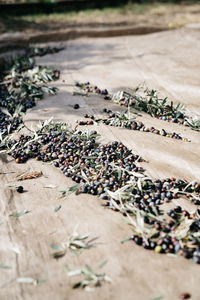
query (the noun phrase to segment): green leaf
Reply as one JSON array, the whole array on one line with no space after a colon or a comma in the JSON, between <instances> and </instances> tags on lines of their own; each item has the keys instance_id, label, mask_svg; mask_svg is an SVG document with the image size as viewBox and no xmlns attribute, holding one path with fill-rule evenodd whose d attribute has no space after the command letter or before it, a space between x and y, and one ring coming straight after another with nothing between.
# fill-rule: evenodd
<instances>
[{"instance_id":1,"label":"green leaf","mask_svg":"<svg viewBox=\"0 0 200 300\"><path fill-rule=\"evenodd\" d=\"M39 284L43 283L47 281L47 279L37 279L37 284Z\"/></svg>"},{"instance_id":2,"label":"green leaf","mask_svg":"<svg viewBox=\"0 0 200 300\"><path fill-rule=\"evenodd\" d=\"M75 192L83 185L85 184L83 183L79 183L77 184L76 184L68 188L67 189L68 192Z\"/></svg>"},{"instance_id":3,"label":"green leaf","mask_svg":"<svg viewBox=\"0 0 200 300\"><path fill-rule=\"evenodd\" d=\"M117 173L118 171L118 180L121 180L122 173L121 168L118 168Z\"/></svg>"},{"instance_id":4,"label":"green leaf","mask_svg":"<svg viewBox=\"0 0 200 300\"><path fill-rule=\"evenodd\" d=\"M66 263L64 266L67 272L70 272L71 271L68 265Z\"/></svg>"},{"instance_id":5,"label":"green leaf","mask_svg":"<svg viewBox=\"0 0 200 300\"><path fill-rule=\"evenodd\" d=\"M75 240L71 242L72 247L73 246L76 246L78 248L88 248L88 246L82 242L78 240Z\"/></svg>"},{"instance_id":6,"label":"green leaf","mask_svg":"<svg viewBox=\"0 0 200 300\"><path fill-rule=\"evenodd\" d=\"M99 268L102 268L107 262L107 260L105 260L99 264Z\"/></svg>"},{"instance_id":7,"label":"green leaf","mask_svg":"<svg viewBox=\"0 0 200 300\"><path fill-rule=\"evenodd\" d=\"M88 271L94 274L94 272L91 267L87 264L85 265Z\"/></svg>"},{"instance_id":8,"label":"green leaf","mask_svg":"<svg viewBox=\"0 0 200 300\"><path fill-rule=\"evenodd\" d=\"M159 296L157 297L156 297L150 300L159 300L163 299L163 296Z\"/></svg>"},{"instance_id":9,"label":"green leaf","mask_svg":"<svg viewBox=\"0 0 200 300\"><path fill-rule=\"evenodd\" d=\"M53 249L60 250L64 250L58 246L59 245L54 244L50 244L50 247Z\"/></svg>"},{"instance_id":10,"label":"green leaf","mask_svg":"<svg viewBox=\"0 0 200 300\"><path fill-rule=\"evenodd\" d=\"M125 239L121 241L122 244L132 239L130 238L132 237L127 237L129 238L125 238Z\"/></svg>"},{"instance_id":11,"label":"green leaf","mask_svg":"<svg viewBox=\"0 0 200 300\"><path fill-rule=\"evenodd\" d=\"M15 173L17 172L11 171L6 171L4 172L0 172L1 175L8 174Z\"/></svg>"},{"instance_id":12,"label":"green leaf","mask_svg":"<svg viewBox=\"0 0 200 300\"><path fill-rule=\"evenodd\" d=\"M67 274L69 277L79 275L83 272L82 271L81 269L77 269L79 270L67 271L68 273Z\"/></svg>"},{"instance_id":13,"label":"green leaf","mask_svg":"<svg viewBox=\"0 0 200 300\"><path fill-rule=\"evenodd\" d=\"M89 236L90 235L86 235L82 236L79 236L75 239L78 240L84 240L88 238Z\"/></svg>"},{"instance_id":14,"label":"green leaf","mask_svg":"<svg viewBox=\"0 0 200 300\"><path fill-rule=\"evenodd\" d=\"M38 282L34 279L29 277L20 277L18 278L17 279L18 284L19 283L24 283L35 284Z\"/></svg>"},{"instance_id":15,"label":"green leaf","mask_svg":"<svg viewBox=\"0 0 200 300\"><path fill-rule=\"evenodd\" d=\"M54 210L54 212L56 212L61 209L61 205L60 204L56 206Z\"/></svg>"},{"instance_id":16,"label":"green leaf","mask_svg":"<svg viewBox=\"0 0 200 300\"><path fill-rule=\"evenodd\" d=\"M70 192L77 192L78 191L80 187L84 185L84 183L78 183L70 187L65 190L61 190L60 192L62 193L61 197L65 197L67 192L69 193Z\"/></svg>"},{"instance_id":17,"label":"green leaf","mask_svg":"<svg viewBox=\"0 0 200 300\"><path fill-rule=\"evenodd\" d=\"M11 266L3 264L0 264L0 268L6 269L10 269L11 267Z\"/></svg>"},{"instance_id":18,"label":"green leaf","mask_svg":"<svg viewBox=\"0 0 200 300\"><path fill-rule=\"evenodd\" d=\"M61 192L60 190L61 194L60 198L62 198L66 197L66 190L61 190Z\"/></svg>"},{"instance_id":19,"label":"green leaf","mask_svg":"<svg viewBox=\"0 0 200 300\"><path fill-rule=\"evenodd\" d=\"M23 211L9 215L15 217L19 217L30 212L31 211L25 210L23 210Z\"/></svg>"}]
</instances>

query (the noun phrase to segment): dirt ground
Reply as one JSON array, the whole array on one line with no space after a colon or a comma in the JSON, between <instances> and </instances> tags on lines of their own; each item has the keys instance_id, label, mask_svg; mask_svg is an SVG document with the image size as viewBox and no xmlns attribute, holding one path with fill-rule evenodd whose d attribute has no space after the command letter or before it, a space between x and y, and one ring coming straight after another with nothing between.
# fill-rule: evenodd
<instances>
[{"instance_id":1,"label":"dirt ground","mask_svg":"<svg viewBox=\"0 0 200 300\"><path fill-rule=\"evenodd\" d=\"M63 199L59 198L59 191L72 185L72 181L63 176L61 172L52 165L32 160L19 166L9 157L1 155L0 172L12 171L16 173L0 175L0 223L0 263L11 266L11 269L0 269L0 299L5 300L23 299L28 300L52 299L65 300L120 299L149 300L161 296L166 300L178 300L182 292L189 292L194 300L200 299L199 293L200 267L181 257L175 258L145 250L130 242L121 245L120 241L131 235L131 229L123 222L120 214L103 208L100 201L97 197L85 195L76 196L72 194ZM72 87L70 86L75 80L88 81L111 91L115 91L121 88L131 88L144 81L148 87L157 89L172 100L186 104L189 111L200 115L199 96L200 61L199 57L200 45L200 27L193 26L177 30L140 36L128 36L117 38L83 39L66 42L66 49L58 54L46 56L37 60L42 64L54 66L61 70L61 79L54 84L59 88L58 95L47 97L26 115L26 123L29 127L41 120L46 120L53 116L55 120L62 120L73 124L86 113L101 115L102 108L109 107L116 111L123 109L96 96L87 97L71 96ZM199 133L177 125L154 119L144 114L142 120L147 124L177 132L190 139L190 143L166 138L148 133L132 131L99 125L88 129L95 128L102 136L100 141L104 143L116 140L121 141L135 152L148 161L141 163L149 176L164 178L173 176L188 180L200 180L200 139ZM105 259L109 260L103 270L113 279L112 284L104 284L91 293L80 290L70 288L77 278L68 278L63 265L67 264L73 269L83 267L86 263L95 268ZM64 257L58 260L52 258L51 243L60 244L70 235L78 223L80 235L89 233L91 237L99 237L96 247L85 251L77 257L68 251ZM42 171L45 176L35 179L27 180L22 183L27 192L19 195L9 185L17 185L16 172L27 170L29 167L31 171ZM38 285L22 284L16 282L17 277L31 277L37 279L47 279L47 281ZM10 217L10 214L24 210L29 209L29 213L19 218ZM173 201L190 210L190 207L185 199ZM70 105L76 103L80 104L80 110L74 110ZM63 207L55 214L54 209L59 203ZM43 188L49 184L57 185L54 189Z\"/></svg>"}]
</instances>

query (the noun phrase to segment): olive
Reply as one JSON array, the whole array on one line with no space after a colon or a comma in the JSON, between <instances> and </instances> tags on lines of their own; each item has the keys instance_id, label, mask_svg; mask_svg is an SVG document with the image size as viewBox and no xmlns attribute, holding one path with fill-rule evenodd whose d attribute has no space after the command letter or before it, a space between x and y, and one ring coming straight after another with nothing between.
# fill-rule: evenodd
<instances>
[{"instance_id":1,"label":"olive","mask_svg":"<svg viewBox=\"0 0 200 300\"><path fill-rule=\"evenodd\" d=\"M193 261L198 264L200 264L200 257L198 256L193 256Z\"/></svg>"},{"instance_id":2,"label":"olive","mask_svg":"<svg viewBox=\"0 0 200 300\"><path fill-rule=\"evenodd\" d=\"M176 206L174 209L175 212L177 213L181 213L182 212L182 208L180 206Z\"/></svg>"},{"instance_id":3,"label":"olive","mask_svg":"<svg viewBox=\"0 0 200 300\"><path fill-rule=\"evenodd\" d=\"M55 160L54 165L55 167L59 167L59 163L56 161Z\"/></svg>"},{"instance_id":4,"label":"olive","mask_svg":"<svg viewBox=\"0 0 200 300\"><path fill-rule=\"evenodd\" d=\"M109 96L104 96L104 100L111 100L111 97Z\"/></svg>"},{"instance_id":5,"label":"olive","mask_svg":"<svg viewBox=\"0 0 200 300\"><path fill-rule=\"evenodd\" d=\"M180 295L180 299L188 299L192 296L188 293L183 293Z\"/></svg>"},{"instance_id":6,"label":"olive","mask_svg":"<svg viewBox=\"0 0 200 300\"><path fill-rule=\"evenodd\" d=\"M100 198L104 200L108 200L108 196L104 193L103 192L100 196Z\"/></svg>"},{"instance_id":7,"label":"olive","mask_svg":"<svg viewBox=\"0 0 200 300\"><path fill-rule=\"evenodd\" d=\"M79 104L74 104L73 108L75 109L79 109L80 108Z\"/></svg>"},{"instance_id":8,"label":"olive","mask_svg":"<svg viewBox=\"0 0 200 300\"><path fill-rule=\"evenodd\" d=\"M16 189L18 193L23 193L24 191L24 190L23 186L18 186Z\"/></svg>"},{"instance_id":9,"label":"olive","mask_svg":"<svg viewBox=\"0 0 200 300\"><path fill-rule=\"evenodd\" d=\"M137 245L142 245L142 241L143 242L142 238L138 236L134 236L133 239Z\"/></svg>"},{"instance_id":10,"label":"olive","mask_svg":"<svg viewBox=\"0 0 200 300\"><path fill-rule=\"evenodd\" d=\"M156 245L157 245L156 242L152 241L150 243L150 247L152 250L155 249Z\"/></svg>"}]
</instances>

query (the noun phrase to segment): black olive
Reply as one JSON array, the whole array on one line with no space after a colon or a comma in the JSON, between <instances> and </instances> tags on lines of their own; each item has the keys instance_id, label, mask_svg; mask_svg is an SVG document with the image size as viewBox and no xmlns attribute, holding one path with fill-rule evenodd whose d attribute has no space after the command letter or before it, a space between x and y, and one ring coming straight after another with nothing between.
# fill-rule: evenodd
<instances>
[{"instance_id":1,"label":"black olive","mask_svg":"<svg viewBox=\"0 0 200 300\"><path fill-rule=\"evenodd\" d=\"M75 109L79 109L80 108L79 104L74 104L73 108Z\"/></svg>"},{"instance_id":2,"label":"black olive","mask_svg":"<svg viewBox=\"0 0 200 300\"><path fill-rule=\"evenodd\" d=\"M24 191L24 190L23 186L18 186L16 190L17 190L18 193L23 193Z\"/></svg>"}]
</instances>

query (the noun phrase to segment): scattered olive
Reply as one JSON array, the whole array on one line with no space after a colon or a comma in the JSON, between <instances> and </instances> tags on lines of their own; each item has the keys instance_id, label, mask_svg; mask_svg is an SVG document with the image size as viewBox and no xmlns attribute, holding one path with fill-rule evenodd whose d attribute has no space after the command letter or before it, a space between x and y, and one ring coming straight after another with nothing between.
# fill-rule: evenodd
<instances>
[{"instance_id":1,"label":"scattered olive","mask_svg":"<svg viewBox=\"0 0 200 300\"><path fill-rule=\"evenodd\" d=\"M80 108L79 104L74 104L73 108L75 109L79 109Z\"/></svg>"},{"instance_id":2,"label":"scattered olive","mask_svg":"<svg viewBox=\"0 0 200 300\"><path fill-rule=\"evenodd\" d=\"M186 292L187 293L183 293L180 295L180 299L188 299L192 296L190 294Z\"/></svg>"},{"instance_id":3,"label":"scattered olive","mask_svg":"<svg viewBox=\"0 0 200 300\"><path fill-rule=\"evenodd\" d=\"M23 193L24 191L24 190L23 186L18 186L16 189L18 193Z\"/></svg>"}]
</instances>

